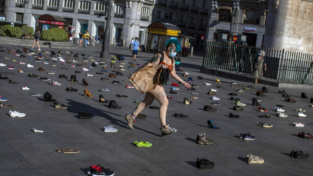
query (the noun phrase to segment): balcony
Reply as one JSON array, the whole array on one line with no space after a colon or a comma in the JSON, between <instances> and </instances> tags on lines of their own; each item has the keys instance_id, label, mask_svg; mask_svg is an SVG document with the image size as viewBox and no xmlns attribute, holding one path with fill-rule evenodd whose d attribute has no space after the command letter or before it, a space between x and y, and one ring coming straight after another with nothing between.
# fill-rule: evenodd
<instances>
[{"instance_id":1,"label":"balcony","mask_svg":"<svg viewBox=\"0 0 313 176\"><path fill-rule=\"evenodd\" d=\"M41 4L32 4L32 8L35 9L43 9L43 5Z\"/></svg>"},{"instance_id":2,"label":"balcony","mask_svg":"<svg viewBox=\"0 0 313 176\"><path fill-rule=\"evenodd\" d=\"M74 8L70 7L63 7L63 12L74 12Z\"/></svg>"},{"instance_id":3,"label":"balcony","mask_svg":"<svg viewBox=\"0 0 313 176\"><path fill-rule=\"evenodd\" d=\"M106 14L106 12L104 11L94 10L94 15L96 15L105 16Z\"/></svg>"},{"instance_id":4,"label":"balcony","mask_svg":"<svg viewBox=\"0 0 313 176\"><path fill-rule=\"evenodd\" d=\"M149 16L141 16L141 20L144 21L149 21Z\"/></svg>"},{"instance_id":5,"label":"balcony","mask_svg":"<svg viewBox=\"0 0 313 176\"><path fill-rule=\"evenodd\" d=\"M47 6L47 10L58 11L58 6Z\"/></svg>"},{"instance_id":6,"label":"balcony","mask_svg":"<svg viewBox=\"0 0 313 176\"><path fill-rule=\"evenodd\" d=\"M153 5L154 4L154 0L144 0L143 3Z\"/></svg>"},{"instance_id":7,"label":"balcony","mask_svg":"<svg viewBox=\"0 0 313 176\"><path fill-rule=\"evenodd\" d=\"M169 7L174 8L178 8L178 2L170 2Z\"/></svg>"},{"instance_id":8,"label":"balcony","mask_svg":"<svg viewBox=\"0 0 313 176\"><path fill-rule=\"evenodd\" d=\"M196 23L192 22L190 22L188 27L190 28L194 28L195 30L196 26Z\"/></svg>"},{"instance_id":9,"label":"balcony","mask_svg":"<svg viewBox=\"0 0 313 176\"><path fill-rule=\"evenodd\" d=\"M185 27L186 25L186 21L179 21L179 22L178 26L181 27Z\"/></svg>"},{"instance_id":10,"label":"balcony","mask_svg":"<svg viewBox=\"0 0 313 176\"><path fill-rule=\"evenodd\" d=\"M204 15L208 14L208 9L202 8L200 8L200 13L202 14L206 14Z\"/></svg>"},{"instance_id":11,"label":"balcony","mask_svg":"<svg viewBox=\"0 0 313 176\"><path fill-rule=\"evenodd\" d=\"M78 9L78 13L87 14L91 13L90 12L90 9Z\"/></svg>"},{"instance_id":12,"label":"balcony","mask_svg":"<svg viewBox=\"0 0 313 176\"><path fill-rule=\"evenodd\" d=\"M187 10L188 12L189 8L189 5L187 4L180 4L180 9L183 10Z\"/></svg>"},{"instance_id":13,"label":"balcony","mask_svg":"<svg viewBox=\"0 0 313 176\"><path fill-rule=\"evenodd\" d=\"M167 6L167 0L158 0L158 4L162 6Z\"/></svg>"},{"instance_id":14,"label":"balcony","mask_svg":"<svg viewBox=\"0 0 313 176\"><path fill-rule=\"evenodd\" d=\"M195 12L198 13L199 11L199 7L192 6L190 9L191 12Z\"/></svg>"},{"instance_id":15,"label":"balcony","mask_svg":"<svg viewBox=\"0 0 313 176\"><path fill-rule=\"evenodd\" d=\"M121 13L115 12L114 17L123 18L124 18L124 13Z\"/></svg>"},{"instance_id":16,"label":"balcony","mask_svg":"<svg viewBox=\"0 0 313 176\"><path fill-rule=\"evenodd\" d=\"M15 7L19 7L22 8L26 5L23 3L15 3Z\"/></svg>"}]
</instances>

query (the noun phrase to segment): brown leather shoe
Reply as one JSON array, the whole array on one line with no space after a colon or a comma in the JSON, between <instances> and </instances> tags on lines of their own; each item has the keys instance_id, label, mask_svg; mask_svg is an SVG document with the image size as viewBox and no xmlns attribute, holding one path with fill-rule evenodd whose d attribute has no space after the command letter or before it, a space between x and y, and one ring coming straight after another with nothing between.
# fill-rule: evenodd
<instances>
[{"instance_id":1,"label":"brown leather shoe","mask_svg":"<svg viewBox=\"0 0 313 176\"><path fill-rule=\"evenodd\" d=\"M109 77L115 78L118 77L114 74L113 73L109 74Z\"/></svg>"},{"instance_id":2,"label":"brown leather shoe","mask_svg":"<svg viewBox=\"0 0 313 176\"><path fill-rule=\"evenodd\" d=\"M132 63L131 66L133 67L137 66L136 65Z\"/></svg>"},{"instance_id":3,"label":"brown leather shoe","mask_svg":"<svg viewBox=\"0 0 313 176\"><path fill-rule=\"evenodd\" d=\"M208 92L209 95L218 95L214 92Z\"/></svg>"},{"instance_id":4,"label":"brown leather shoe","mask_svg":"<svg viewBox=\"0 0 313 176\"><path fill-rule=\"evenodd\" d=\"M13 53L10 49L8 52L8 54L12 54Z\"/></svg>"},{"instance_id":5,"label":"brown leather shoe","mask_svg":"<svg viewBox=\"0 0 313 176\"><path fill-rule=\"evenodd\" d=\"M77 66L82 66L82 64L77 64Z\"/></svg>"},{"instance_id":6,"label":"brown leather shoe","mask_svg":"<svg viewBox=\"0 0 313 176\"><path fill-rule=\"evenodd\" d=\"M93 97L93 96L86 88L84 91L84 96L87 97Z\"/></svg>"},{"instance_id":7,"label":"brown leather shoe","mask_svg":"<svg viewBox=\"0 0 313 176\"><path fill-rule=\"evenodd\" d=\"M82 81L85 86L88 86L88 84L85 80L84 78Z\"/></svg>"},{"instance_id":8,"label":"brown leather shoe","mask_svg":"<svg viewBox=\"0 0 313 176\"><path fill-rule=\"evenodd\" d=\"M182 75L182 76L187 77L189 77L189 75L183 74Z\"/></svg>"},{"instance_id":9,"label":"brown leather shoe","mask_svg":"<svg viewBox=\"0 0 313 176\"><path fill-rule=\"evenodd\" d=\"M40 67L38 70L39 71L47 71L45 70L44 69Z\"/></svg>"}]
</instances>

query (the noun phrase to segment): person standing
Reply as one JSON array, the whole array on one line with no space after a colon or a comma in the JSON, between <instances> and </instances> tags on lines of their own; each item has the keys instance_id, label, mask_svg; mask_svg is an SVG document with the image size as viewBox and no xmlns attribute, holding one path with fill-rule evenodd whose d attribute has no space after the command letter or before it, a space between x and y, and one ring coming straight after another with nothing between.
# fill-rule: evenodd
<instances>
[{"instance_id":1,"label":"person standing","mask_svg":"<svg viewBox=\"0 0 313 176\"><path fill-rule=\"evenodd\" d=\"M175 128L171 128L166 122L166 116L169 103L166 93L162 84L157 84L154 89L146 93L144 100L140 102L135 110L130 114L126 114L125 118L130 129L134 129L132 124L138 114L146 107L151 105L155 99L161 104L159 115L161 126L160 130L162 135L167 135L173 133L177 131ZM157 73L161 72L163 68L164 69L169 69L169 72L173 78L184 85L187 89L191 89L191 86L177 75L175 69L175 62L174 58L180 50L180 42L176 39L170 39L166 44L166 50L156 53L152 58L150 62L153 66L155 70L158 70Z\"/></svg>"},{"instance_id":2,"label":"person standing","mask_svg":"<svg viewBox=\"0 0 313 176\"><path fill-rule=\"evenodd\" d=\"M98 32L95 36L95 43L96 45L99 39L99 37Z\"/></svg>"},{"instance_id":3,"label":"person standing","mask_svg":"<svg viewBox=\"0 0 313 176\"><path fill-rule=\"evenodd\" d=\"M84 42L85 42L84 46L86 49L90 36L87 30L86 33L84 35Z\"/></svg>"},{"instance_id":4,"label":"person standing","mask_svg":"<svg viewBox=\"0 0 313 176\"><path fill-rule=\"evenodd\" d=\"M138 54L138 49L140 44L137 37L136 37L134 42L132 44L132 50L131 48L132 52L132 57L130 58L134 58L134 61L136 61L136 57Z\"/></svg>"},{"instance_id":5,"label":"person standing","mask_svg":"<svg viewBox=\"0 0 313 176\"><path fill-rule=\"evenodd\" d=\"M79 46L81 46L83 38L83 35L81 31L79 34Z\"/></svg>"},{"instance_id":6,"label":"person standing","mask_svg":"<svg viewBox=\"0 0 313 176\"><path fill-rule=\"evenodd\" d=\"M39 51L40 49L39 41L40 33L39 28L35 33L34 35L32 49L34 48L35 42L37 44L38 48Z\"/></svg>"},{"instance_id":7,"label":"person standing","mask_svg":"<svg viewBox=\"0 0 313 176\"><path fill-rule=\"evenodd\" d=\"M258 54L258 58L257 56L254 60L254 62L253 66L254 70L255 84L258 84L258 79L262 79L263 77L263 64L264 66L264 70L265 72L267 68L266 67L266 61L264 57L265 57L265 52L264 50L260 50Z\"/></svg>"}]
</instances>

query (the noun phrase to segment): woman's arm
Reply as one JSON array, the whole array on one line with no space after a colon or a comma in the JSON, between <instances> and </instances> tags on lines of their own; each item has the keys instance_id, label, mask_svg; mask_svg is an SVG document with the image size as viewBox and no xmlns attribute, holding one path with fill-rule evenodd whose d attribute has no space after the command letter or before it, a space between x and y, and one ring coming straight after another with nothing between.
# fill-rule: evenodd
<instances>
[{"instance_id":1,"label":"woman's arm","mask_svg":"<svg viewBox=\"0 0 313 176\"><path fill-rule=\"evenodd\" d=\"M171 72L170 71L171 76L179 82L183 84L186 88L191 89L191 87L188 83L183 80L176 74L175 65L175 60L173 63L173 68Z\"/></svg>"},{"instance_id":2,"label":"woman's arm","mask_svg":"<svg viewBox=\"0 0 313 176\"><path fill-rule=\"evenodd\" d=\"M161 58L161 54L160 53L156 53L152 58L150 61L154 66L156 70L160 69L161 67L165 68L169 68L165 65L159 65L160 63Z\"/></svg>"}]
</instances>

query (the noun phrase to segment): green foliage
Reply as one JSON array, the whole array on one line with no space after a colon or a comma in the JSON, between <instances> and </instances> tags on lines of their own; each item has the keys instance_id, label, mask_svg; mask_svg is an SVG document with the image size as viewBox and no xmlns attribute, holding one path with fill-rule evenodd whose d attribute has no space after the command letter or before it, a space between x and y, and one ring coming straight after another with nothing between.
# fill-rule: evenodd
<instances>
[{"instance_id":1,"label":"green foliage","mask_svg":"<svg viewBox=\"0 0 313 176\"><path fill-rule=\"evenodd\" d=\"M68 39L68 35L64 29L55 28L51 28L53 29L46 30L42 32L40 38L47 41L67 41Z\"/></svg>"},{"instance_id":2,"label":"green foliage","mask_svg":"<svg viewBox=\"0 0 313 176\"><path fill-rule=\"evenodd\" d=\"M5 37L6 35L4 31L2 30L4 29L0 29L0 36L1 36Z\"/></svg>"},{"instance_id":3,"label":"green foliage","mask_svg":"<svg viewBox=\"0 0 313 176\"><path fill-rule=\"evenodd\" d=\"M17 38L21 38L22 34L22 29L19 27L13 27L10 25L5 25L2 29L5 34L6 35Z\"/></svg>"},{"instance_id":4,"label":"green foliage","mask_svg":"<svg viewBox=\"0 0 313 176\"><path fill-rule=\"evenodd\" d=\"M27 26L23 26L22 29L22 34L25 35L29 35L34 33L34 29L31 27Z\"/></svg>"}]
</instances>

